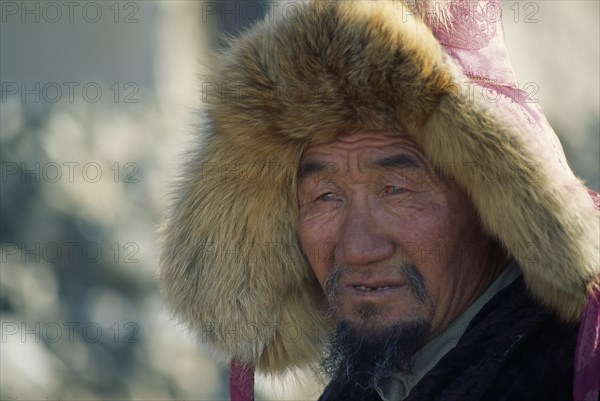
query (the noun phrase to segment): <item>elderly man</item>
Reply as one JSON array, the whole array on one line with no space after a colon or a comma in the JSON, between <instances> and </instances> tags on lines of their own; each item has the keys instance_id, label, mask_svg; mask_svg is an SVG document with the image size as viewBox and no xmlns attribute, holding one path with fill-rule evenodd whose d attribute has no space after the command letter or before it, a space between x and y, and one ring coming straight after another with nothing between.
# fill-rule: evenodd
<instances>
[{"instance_id":1,"label":"elderly man","mask_svg":"<svg viewBox=\"0 0 600 401\"><path fill-rule=\"evenodd\" d=\"M508 259L500 245L485 232L466 193L451 180L431 174L432 167L415 142L404 136L389 136L384 133L359 132L326 144L309 147L303 156L298 187L299 209L299 235L304 249L315 249L321 243L332 244L330 254L319 257L308 251L308 259L321 285L328 295L337 320L341 322L332 342L326 366L337 381L335 393L352 389L343 399L359 394L361 400L367 395L360 391L377 385L377 380L389 378L387 386L402 386L391 393L401 391L404 397L420 377L456 342L476 312L500 290L519 276L516 265L506 269ZM559 374L561 388L563 397L569 394L564 382L572 368L568 359L552 372ZM563 332L559 337L573 353L575 329L556 325ZM418 360L418 370L412 368L414 354L433 338L437 339ZM406 374L399 383L393 383L394 373ZM562 342L553 341L548 349L558 350ZM325 167L331 168L335 173L318 176ZM556 354L547 352L545 358L556 358ZM502 279L496 279L503 270ZM384 399L397 399L390 395Z\"/></svg>"},{"instance_id":2,"label":"elderly man","mask_svg":"<svg viewBox=\"0 0 600 401\"><path fill-rule=\"evenodd\" d=\"M599 215L585 186L570 172L559 143L538 106L517 88L504 46L498 1L475 2L329 1L299 1L282 16L269 18L235 40L215 64L203 88L207 108L206 135L188 164L171 210L162 227L160 281L170 306L224 362L232 364L232 399L251 399L252 369L281 374L302 366L317 369L330 380L322 400L537 400L596 399L600 380L598 282L599 269Z\"/></svg>"}]
</instances>

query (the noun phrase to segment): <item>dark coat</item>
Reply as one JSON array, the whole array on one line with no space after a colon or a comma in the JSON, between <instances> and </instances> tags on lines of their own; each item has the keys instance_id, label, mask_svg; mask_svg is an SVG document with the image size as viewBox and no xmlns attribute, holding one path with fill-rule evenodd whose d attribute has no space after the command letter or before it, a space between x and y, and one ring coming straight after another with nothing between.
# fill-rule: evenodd
<instances>
[{"instance_id":1,"label":"dark coat","mask_svg":"<svg viewBox=\"0 0 600 401\"><path fill-rule=\"evenodd\" d=\"M473 400L496 401L559 401L572 399L573 362L578 328L576 324L565 324L539 306L526 292L523 282L519 279L494 297L475 317L456 346L443 357L439 362L412 390L406 401L466 401ZM329 394L330 384L321 397L320 401L347 400L353 399L349 395ZM374 400L381 400L375 391L370 398Z\"/></svg>"}]
</instances>

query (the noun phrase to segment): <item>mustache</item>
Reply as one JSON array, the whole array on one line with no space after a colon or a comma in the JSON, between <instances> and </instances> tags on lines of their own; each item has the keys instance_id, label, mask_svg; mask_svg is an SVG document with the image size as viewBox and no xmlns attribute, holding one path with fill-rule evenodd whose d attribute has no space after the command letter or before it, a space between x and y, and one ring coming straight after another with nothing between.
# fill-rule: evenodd
<instances>
[{"instance_id":1,"label":"mustache","mask_svg":"<svg viewBox=\"0 0 600 401\"><path fill-rule=\"evenodd\" d=\"M328 305L328 309L326 315L327 318L332 318L335 314L339 301L339 292L340 288L339 283L344 269L340 264L336 264L332 272L328 277L325 284L326 300Z\"/></svg>"},{"instance_id":2,"label":"mustache","mask_svg":"<svg viewBox=\"0 0 600 401\"><path fill-rule=\"evenodd\" d=\"M406 280L409 290L418 303L429 306L431 303L424 279L414 264L406 263L400 267L400 273ZM339 302L340 282L346 270L344 266L340 264L336 264L333 270L326 280L325 287L326 297L328 308L326 316L330 318L334 316Z\"/></svg>"}]
</instances>

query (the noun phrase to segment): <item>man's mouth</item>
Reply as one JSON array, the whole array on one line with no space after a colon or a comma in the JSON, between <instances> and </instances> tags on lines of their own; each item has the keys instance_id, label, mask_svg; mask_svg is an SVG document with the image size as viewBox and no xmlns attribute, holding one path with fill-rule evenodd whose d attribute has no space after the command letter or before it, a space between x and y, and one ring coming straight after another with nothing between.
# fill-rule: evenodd
<instances>
[{"instance_id":1,"label":"man's mouth","mask_svg":"<svg viewBox=\"0 0 600 401\"><path fill-rule=\"evenodd\" d=\"M365 292L374 291L381 291L396 287L398 287L399 286L389 285L374 287L370 287L362 285L353 285L354 288L360 291L367 291Z\"/></svg>"}]
</instances>

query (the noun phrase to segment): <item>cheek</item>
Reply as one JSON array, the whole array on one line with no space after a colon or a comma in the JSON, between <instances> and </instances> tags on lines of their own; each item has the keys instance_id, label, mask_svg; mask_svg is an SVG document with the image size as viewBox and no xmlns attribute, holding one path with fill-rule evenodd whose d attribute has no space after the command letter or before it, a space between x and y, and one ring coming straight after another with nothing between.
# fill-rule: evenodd
<instances>
[{"instance_id":1,"label":"cheek","mask_svg":"<svg viewBox=\"0 0 600 401\"><path fill-rule=\"evenodd\" d=\"M329 226L313 222L300 222L299 227L299 235L302 248L319 282L323 288L326 281L333 269L334 260L333 256L334 250L335 239Z\"/></svg>"},{"instance_id":2,"label":"cheek","mask_svg":"<svg viewBox=\"0 0 600 401\"><path fill-rule=\"evenodd\" d=\"M445 258L448 252L455 246L453 242L456 237L455 230L455 224L451 216L444 212L443 208L437 205L428 205L418 210L412 210L413 213L408 214L401 219L396 219L394 230L394 241L401 246L404 260L414 263L424 279L429 291L436 292L436 288L443 284L444 278L450 273Z\"/></svg>"},{"instance_id":3,"label":"cheek","mask_svg":"<svg viewBox=\"0 0 600 401\"><path fill-rule=\"evenodd\" d=\"M417 207L407 207L390 210L391 208L386 209L380 220L386 222L390 230L390 234L396 243L403 247L408 256L418 259L428 256L435 249L436 245L440 246L440 241L444 241L448 238L450 222L446 220L444 215L440 212L440 208L435 205L428 204L426 205L421 204Z\"/></svg>"},{"instance_id":4,"label":"cheek","mask_svg":"<svg viewBox=\"0 0 600 401\"><path fill-rule=\"evenodd\" d=\"M422 273L431 291L438 294L453 285L460 272L459 268L470 261L468 257L470 247L481 237L482 233L475 233L467 218L459 212L451 214L447 213L434 214L429 218L422 220L416 241L419 245L419 261L422 268Z\"/></svg>"}]
</instances>

